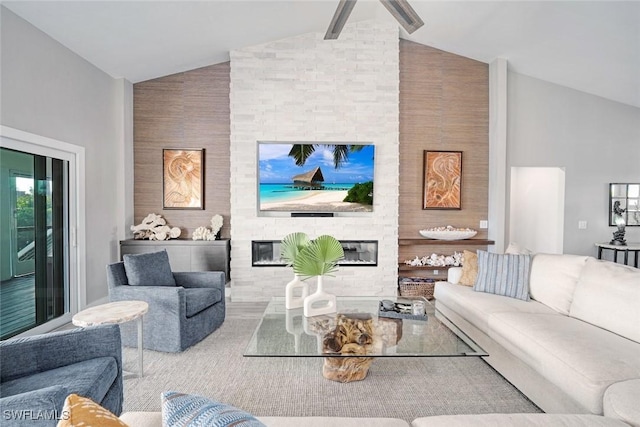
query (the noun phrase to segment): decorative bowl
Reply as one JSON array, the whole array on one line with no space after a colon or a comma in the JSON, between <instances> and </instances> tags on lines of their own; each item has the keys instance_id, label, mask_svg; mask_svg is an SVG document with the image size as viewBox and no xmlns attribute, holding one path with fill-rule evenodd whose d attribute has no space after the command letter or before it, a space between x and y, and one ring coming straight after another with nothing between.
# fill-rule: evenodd
<instances>
[{"instance_id":1,"label":"decorative bowl","mask_svg":"<svg viewBox=\"0 0 640 427\"><path fill-rule=\"evenodd\" d=\"M419 230L419 232L423 237L431 239L442 240L461 240L468 239L476 235L478 231L466 228L467 229L458 229L448 226L450 227L441 227L430 229Z\"/></svg>"}]
</instances>

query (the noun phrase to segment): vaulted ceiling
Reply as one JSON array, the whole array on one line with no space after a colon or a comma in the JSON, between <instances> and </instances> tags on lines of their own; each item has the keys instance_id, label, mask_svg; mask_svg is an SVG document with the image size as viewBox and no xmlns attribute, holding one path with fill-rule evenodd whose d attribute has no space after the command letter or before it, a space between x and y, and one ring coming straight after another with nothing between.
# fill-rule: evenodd
<instances>
[{"instance_id":1,"label":"vaulted ceiling","mask_svg":"<svg viewBox=\"0 0 640 427\"><path fill-rule=\"evenodd\" d=\"M138 82L228 60L230 50L263 43L310 32L325 33L339 0L255 1L54 1L4 1L3 5L113 77ZM640 2L588 1L493 1L437 1L409 0L426 24L411 35L400 29L400 37L488 63L499 57L506 58L513 71L627 104L640 107ZM395 21L379 1L359 0L348 22L372 19Z\"/></svg>"}]
</instances>

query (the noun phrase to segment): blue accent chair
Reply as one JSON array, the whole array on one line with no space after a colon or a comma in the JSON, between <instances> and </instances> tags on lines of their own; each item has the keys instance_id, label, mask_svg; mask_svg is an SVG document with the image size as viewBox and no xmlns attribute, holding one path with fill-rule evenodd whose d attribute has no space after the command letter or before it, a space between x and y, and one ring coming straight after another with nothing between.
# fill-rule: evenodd
<instances>
[{"instance_id":1,"label":"blue accent chair","mask_svg":"<svg viewBox=\"0 0 640 427\"><path fill-rule=\"evenodd\" d=\"M123 398L122 349L120 331L118 325L102 325L91 327L74 329L21 338L15 338L0 342L0 416L3 420L0 424L15 426L55 426L57 422L56 417L62 417L64 401L68 395L73 393L87 397L119 416L122 412Z\"/></svg>"},{"instance_id":2,"label":"blue accent chair","mask_svg":"<svg viewBox=\"0 0 640 427\"><path fill-rule=\"evenodd\" d=\"M197 343L213 332L225 321L225 276L223 272L212 271L200 272L172 272L176 286L155 286L151 282L147 286L129 285L124 263L119 262L107 265L107 275L110 301L133 300L147 301L150 310L145 314L143 323L144 335L144 348L164 352L180 352ZM137 346L137 330L132 321L121 325L123 345L133 347Z\"/></svg>"}]
</instances>

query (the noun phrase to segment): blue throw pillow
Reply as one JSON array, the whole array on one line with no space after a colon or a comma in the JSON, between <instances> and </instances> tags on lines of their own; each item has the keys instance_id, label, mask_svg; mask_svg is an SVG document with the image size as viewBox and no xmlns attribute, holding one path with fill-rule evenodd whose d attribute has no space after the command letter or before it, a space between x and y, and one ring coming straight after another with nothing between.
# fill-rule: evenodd
<instances>
[{"instance_id":1,"label":"blue throw pillow","mask_svg":"<svg viewBox=\"0 0 640 427\"><path fill-rule=\"evenodd\" d=\"M250 414L246 412L229 405L213 401L202 396L185 394L172 391L162 393L162 414L163 426L178 427L224 427L228 426L241 427L267 427Z\"/></svg>"},{"instance_id":2,"label":"blue throw pillow","mask_svg":"<svg viewBox=\"0 0 640 427\"><path fill-rule=\"evenodd\" d=\"M168 255L165 249L162 251L138 254L127 254L123 256L124 265L129 285L136 286L176 286L175 280L171 271Z\"/></svg>"},{"instance_id":3,"label":"blue throw pillow","mask_svg":"<svg viewBox=\"0 0 640 427\"><path fill-rule=\"evenodd\" d=\"M475 283L473 287L474 291L490 293L519 299L529 301L529 280L531 260L531 256L522 254L497 254L484 251L478 249L478 274Z\"/></svg>"}]
</instances>

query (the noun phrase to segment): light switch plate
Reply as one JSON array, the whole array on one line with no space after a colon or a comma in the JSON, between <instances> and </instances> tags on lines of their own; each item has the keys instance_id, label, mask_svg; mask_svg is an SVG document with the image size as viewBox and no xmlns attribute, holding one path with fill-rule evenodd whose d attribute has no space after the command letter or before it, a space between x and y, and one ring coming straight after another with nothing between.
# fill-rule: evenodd
<instances>
[{"instance_id":1,"label":"light switch plate","mask_svg":"<svg viewBox=\"0 0 640 427\"><path fill-rule=\"evenodd\" d=\"M587 229L587 221L585 220L582 220L578 221L578 229Z\"/></svg>"},{"instance_id":2,"label":"light switch plate","mask_svg":"<svg viewBox=\"0 0 640 427\"><path fill-rule=\"evenodd\" d=\"M479 228L482 229L487 229L488 227L488 221L486 220L481 220L480 223Z\"/></svg>"}]
</instances>

